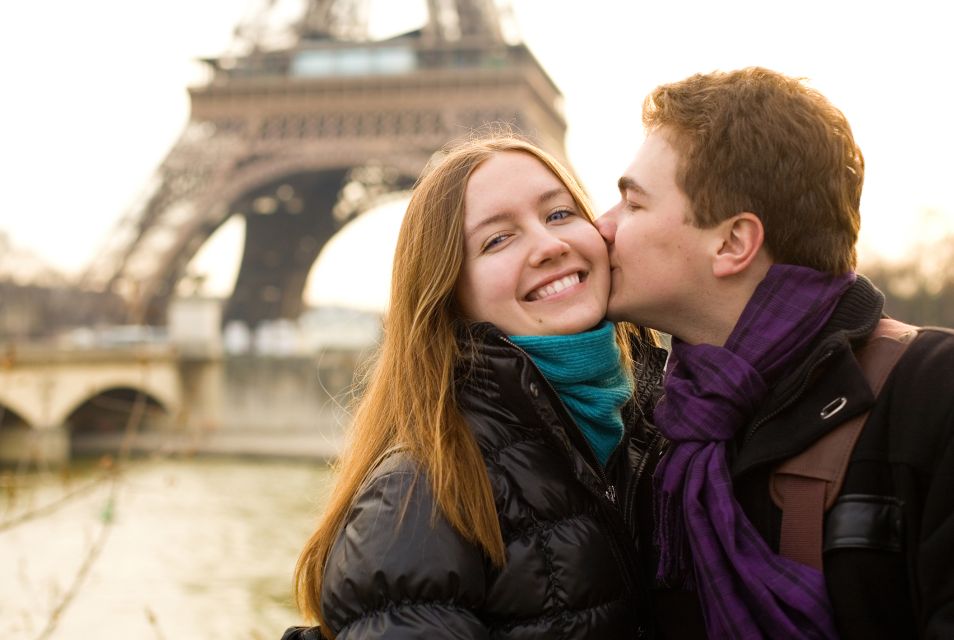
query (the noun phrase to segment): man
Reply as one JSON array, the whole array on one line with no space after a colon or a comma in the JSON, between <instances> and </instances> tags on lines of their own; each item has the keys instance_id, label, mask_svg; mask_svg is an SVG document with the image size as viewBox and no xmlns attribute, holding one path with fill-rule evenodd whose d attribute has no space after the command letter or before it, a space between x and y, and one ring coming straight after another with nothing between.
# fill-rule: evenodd
<instances>
[{"instance_id":1,"label":"man","mask_svg":"<svg viewBox=\"0 0 954 640\"><path fill-rule=\"evenodd\" d=\"M758 67L733 72L699 75L654 89L643 106L647 138L619 182L621 201L597 221L609 248L612 275L609 317L654 327L674 336L664 395L654 419L670 443L655 472L652 499L643 500L644 548L654 578L653 607L662 637L733 637L954 638L954 332L922 328L907 347L876 399L856 358L882 317L883 295L854 271L864 164L845 117L821 95L794 79ZM826 516L823 572L778 555L782 514L769 495L770 472L846 420L871 411L851 456L838 500Z\"/></svg>"}]
</instances>

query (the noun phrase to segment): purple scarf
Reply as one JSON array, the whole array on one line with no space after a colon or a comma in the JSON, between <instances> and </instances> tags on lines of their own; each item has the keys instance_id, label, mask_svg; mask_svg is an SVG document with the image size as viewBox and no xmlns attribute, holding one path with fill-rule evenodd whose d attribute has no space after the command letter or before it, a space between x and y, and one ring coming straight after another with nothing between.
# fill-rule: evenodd
<instances>
[{"instance_id":1,"label":"purple scarf","mask_svg":"<svg viewBox=\"0 0 954 640\"><path fill-rule=\"evenodd\" d=\"M674 339L670 371L665 382L665 395L654 413L659 429L673 444L655 472L657 523L656 540L660 549L659 580L671 584L694 579L710 638L837 638L823 573L775 554L754 528L735 499L725 454L725 442L733 438L738 430L748 424L767 392L789 368L807 354L807 348L831 315L839 299L855 278L854 274L835 277L805 267L773 265L755 291L723 348L705 344L690 345ZM687 570L691 553L692 574Z\"/></svg>"}]
</instances>

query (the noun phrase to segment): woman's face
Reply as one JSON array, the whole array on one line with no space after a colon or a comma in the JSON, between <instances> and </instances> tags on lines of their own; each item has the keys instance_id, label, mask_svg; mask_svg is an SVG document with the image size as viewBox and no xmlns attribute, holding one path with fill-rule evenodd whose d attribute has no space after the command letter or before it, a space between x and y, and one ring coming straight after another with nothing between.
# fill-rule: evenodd
<instances>
[{"instance_id":1,"label":"woman's face","mask_svg":"<svg viewBox=\"0 0 954 640\"><path fill-rule=\"evenodd\" d=\"M594 326L605 316L610 284L607 250L600 234L579 209L564 184L531 154L519 152L501 152L480 164L472 174L465 192L464 235L465 257L457 288L457 300L465 316L472 320L490 322L509 335L555 335L582 332Z\"/></svg>"}]
</instances>

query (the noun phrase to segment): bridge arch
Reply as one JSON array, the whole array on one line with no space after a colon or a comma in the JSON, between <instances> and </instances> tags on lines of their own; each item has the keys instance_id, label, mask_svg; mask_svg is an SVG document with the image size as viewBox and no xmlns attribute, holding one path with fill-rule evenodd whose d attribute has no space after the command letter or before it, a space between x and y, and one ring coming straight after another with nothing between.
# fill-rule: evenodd
<instances>
[{"instance_id":1,"label":"bridge arch","mask_svg":"<svg viewBox=\"0 0 954 640\"><path fill-rule=\"evenodd\" d=\"M4 400L0 399L0 464L11 465L21 463L24 453L31 450L32 439L36 432L23 415L6 405Z\"/></svg>"},{"instance_id":2,"label":"bridge arch","mask_svg":"<svg viewBox=\"0 0 954 640\"><path fill-rule=\"evenodd\" d=\"M148 409L165 420L174 420L182 416L183 394L179 358L175 351L163 344L125 349L103 348L65 352L54 349L25 349L9 368L0 368L0 407L5 407L4 415L0 415L3 439L0 443L0 462L19 461L29 459L63 462L69 458L70 421L76 422L77 411L92 399L102 396L109 398L112 390L123 389L118 399L143 396L143 409Z\"/></svg>"},{"instance_id":3,"label":"bridge arch","mask_svg":"<svg viewBox=\"0 0 954 640\"><path fill-rule=\"evenodd\" d=\"M29 427L30 426L26 419L16 410L8 406L0 399L0 429L7 427L22 425Z\"/></svg>"},{"instance_id":4,"label":"bridge arch","mask_svg":"<svg viewBox=\"0 0 954 640\"><path fill-rule=\"evenodd\" d=\"M64 420L70 444L71 454L98 453L118 451L128 429L137 435L146 434L163 428L164 423L176 417L170 408L154 395L140 388L125 386L117 386L100 389L73 408Z\"/></svg>"},{"instance_id":5,"label":"bridge arch","mask_svg":"<svg viewBox=\"0 0 954 640\"><path fill-rule=\"evenodd\" d=\"M68 423L68 418L82 405L92 399L112 389L129 389L153 399L155 403L171 415L176 415L181 407L181 393L175 371L156 371L156 375L148 375L148 372L134 372L139 375L129 375L130 372L117 372L116 374L98 376L91 384L63 386L59 396L50 411L50 425L64 425Z\"/></svg>"},{"instance_id":6,"label":"bridge arch","mask_svg":"<svg viewBox=\"0 0 954 640\"><path fill-rule=\"evenodd\" d=\"M31 411L29 407L21 403L18 399L11 396L6 389L0 386L0 427L22 424L32 428L37 425L41 417L37 410Z\"/></svg>"}]
</instances>

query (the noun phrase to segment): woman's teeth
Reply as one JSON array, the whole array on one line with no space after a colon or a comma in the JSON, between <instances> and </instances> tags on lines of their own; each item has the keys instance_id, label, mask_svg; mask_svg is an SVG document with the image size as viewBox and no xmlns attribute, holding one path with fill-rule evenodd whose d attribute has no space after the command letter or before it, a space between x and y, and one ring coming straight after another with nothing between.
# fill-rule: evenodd
<instances>
[{"instance_id":1,"label":"woman's teeth","mask_svg":"<svg viewBox=\"0 0 954 640\"><path fill-rule=\"evenodd\" d=\"M532 301L540 300L560 292L568 287L572 286L580 282L580 277L579 273L574 273L557 280L553 281L529 294L528 299Z\"/></svg>"}]
</instances>

